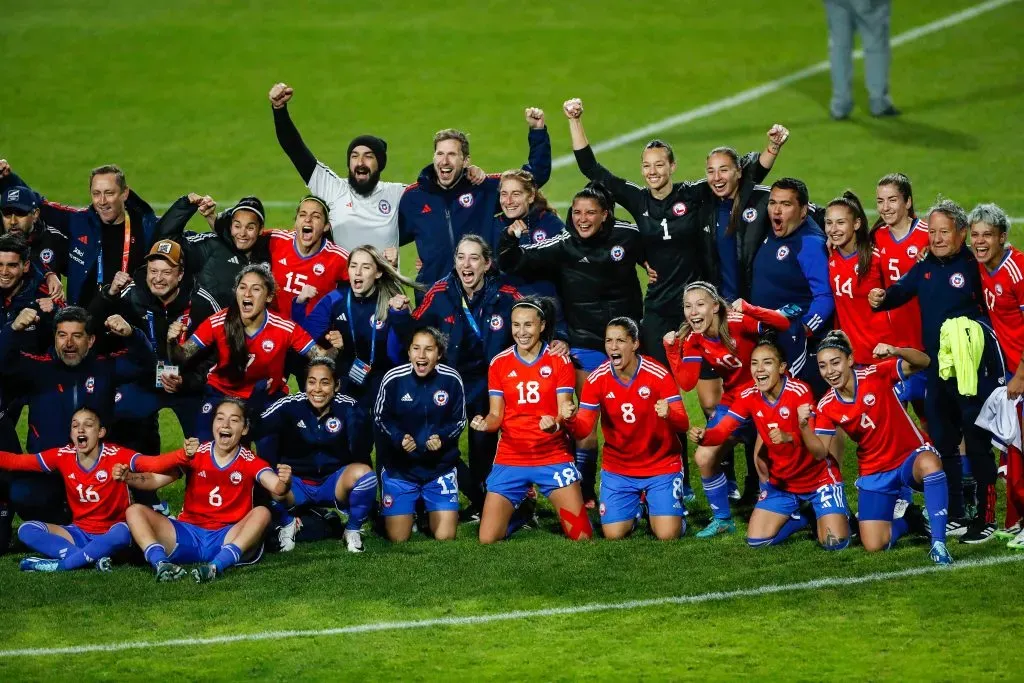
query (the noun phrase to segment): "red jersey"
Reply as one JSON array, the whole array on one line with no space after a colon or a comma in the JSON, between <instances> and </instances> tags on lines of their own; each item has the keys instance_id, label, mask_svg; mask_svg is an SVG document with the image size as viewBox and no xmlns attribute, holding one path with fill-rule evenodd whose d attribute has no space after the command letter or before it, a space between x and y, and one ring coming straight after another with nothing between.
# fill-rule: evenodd
<instances>
[{"instance_id":1,"label":"red jersey","mask_svg":"<svg viewBox=\"0 0 1024 683\"><path fill-rule=\"evenodd\" d=\"M769 402L753 384L742 391L737 400L730 405L728 414L713 428L706 431L702 444L719 446L745 420L752 419L756 429L767 449L766 461L771 484L781 490L793 493L810 493L824 486L842 482L841 471L831 456L819 461L807 450L802 442L798 413L799 406L805 404L813 406L813 395L808 385L785 375L782 380L784 384L778 399L773 403ZM772 444L769 434L774 427L788 434L793 441L779 444Z\"/></svg>"},{"instance_id":2,"label":"red jersey","mask_svg":"<svg viewBox=\"0 0 1024 683\"><path fill-rule=\"evenodd\" d=\"M302 256L295 245L296 237L294 231L270 230L268 244L272 273L278 285L278 291L271 305L273 311L288 319L292 318L292 303L305 284L317 288L317 294L306 303L307 315L324 295L337 288L338 283L348 279L347 269L349 252L325 238L319 249L309 256Z\"/></svg>"},{"instance_id":3,"label":"red jersey","mask_svg":"<svg viewBox=\"0 0 1024 683\"><path fill-rule=\"evenodd\" d=\"M914 218L909 231L902 239L896 241L889 226L883 226L874 233L875 246L878 251L884 286L886 288L897 281L910 270L917 261L918 256L929 243L927 222ZM889 311L893 328L897 335L896 339L890 343L896 346L913 348L923 350L919 301L913 299L905 304Z\"/></svg>"},{"instance_id":4,"label":"red jersey","mask_svg":"<svg viewBox=\"0 0 1024 683\"><path fill-rule=\"evenodd\" d=\"M729 310L727 317L728 329L736 347L735 353L727 347L721 338L693 332L684 339L680 350L678 339L674 345L665 347L669 364L677 384L685 391L690 391L696 386L702 361L707 361L723 381L723 395L720 404L731 405L741 390L751 382L749 366L753 349L763 328L762 324L780 331L788 330L789 320L777 311L753 306L745 303L743 312Z\"/></svg>"},{"instance_id":5,"label":"red jersey","mask_svg":"<svg viewBox=\"0 0 1024 683\"><path fill-rule=\"evenodd\" d=\"M649 477L680 472L682 448L677 434L688 429L688 421L678 389L665 367L645 357L639 357L638 368L629 384L621 383L608 360L590 374L583 385L578 414L566 424L575 438L582 438L591 433L599 413L604 442L602 470L631 477ZM671 409L667 419L660 418L655 411L655 402L666 399Z\"/></svg>"},{"instance_id":6,"label":"red jersey","mask_svg":"<svg viewBox=\"0 0 1024 683\"><path fill-rule=\"evenodd\" d=\"M232 460L221 468L214 459L212 442L205 442L200 446L193 459L185 463L187 474L183 505L179 520L209 530L216 530L239 522L253 508L253 494L259 478L265 472L273 472L269 464L244 447L240 447Z\"/></svg>"},{"instance_id":7,"label":"red jersey","mask_svg":"<svg viewBox=\"0 0 1024 683\"><path fill-rule=\"evenodd\" d=\"M868 294L872 289L884 288L878 249L873 250L867 273L862 276L858 275L859 252L855 251L847 257L833 248L829 258L829 277L835 302L836 326L847 334L851 342L855 363L867 365L874 361L873 350L881 342L893 344L897 338L887 311L874 311L868 302Z\"/></svg>"},{"instance_id":8,"label":"red jersey","mask_svg":"<svg viewBox=\"0 0 1024 683\"><path fill-rule=\"evenodd\" d=\"M1007 363L1007 369L1013 374L1019 366L1024 348L1024 270L1024 254L1011 246L1007 246L1003 259L997 267L991 272L979 262L979 267L986 305L990 313L991 322L996 336Z\"/></svg>"},{"instance_id":9,"label":"red jersey","mask_svg":"<svg viewBox=\"0 0 1024 683\"><path fill-rule=\"evenodd\" d=\"M535 466L569 462L573 460L567 433L561 429L551 434L539 430L539 419L545 415L557 418L560 413L557 400L557 394L573 394L575 385L575 372L569 359L551 354L546 345L532 364L522 360L513 346L495 356L489 367L488 376L489 396L501 396L505 402L504 414L494 464L525 466Z\"/></svg>"},{"instance_id":10,"label":"red jersey","mask_svg":"<svg viewBox=\"0 0 1024 683\"><path fill-rule=\"evenodd\" d=\"M249 352L249 361L242 382L234 382L225 374L224 368L229 362L229 349L224 325L228 309L223 309L200 324L190 339L201 348L216 346L217 364L209 371L208 384L226 395L243 399L248 399L257 383L264 380L268 382L268 393L278 393L285 388L284 369L287 352L290 348L303 356L315 345L313 339L299 326L268 311L262 328L252 337L247 336L247 345Z\"/></svg>"},{"instance_id":11,"label":"red jersey","mask_svg":"<svg viewBox=\"0 0 1024 683\"><path fill-rule=\"evenodd\" d=\"M859 473L863 476L898 469L912 452L930 443L912 419L896 396L893 386L904 379L900 370L901 360L890 358L877 364L855 370L854 399L846 402L833 387L819 401L814 419L815 433L834 436L838 425L858 446Z\"/></svg>"}]
</instances>

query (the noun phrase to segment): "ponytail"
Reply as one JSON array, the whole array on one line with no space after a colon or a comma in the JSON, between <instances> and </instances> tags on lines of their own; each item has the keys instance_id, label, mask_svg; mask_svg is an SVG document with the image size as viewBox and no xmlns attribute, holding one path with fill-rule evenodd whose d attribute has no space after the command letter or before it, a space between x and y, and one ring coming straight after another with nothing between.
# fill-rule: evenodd
<instances>
[{"instance_id":1,"label":"ponytail","mask_svg":"<svg viewBox=\"0 0 1024 683\"><path fill-rule=\"evenodd\" d=\"M868 229L868 223L865 211L857 195L850 190L846 190L841 196L829 202L826 209L840 205L844 206L850 211L855 222L859 222L859 227L855 228L854 236L856 248L858 252L858 263L856 271L859 278L863 278L868 272L873 251L873 244L871 235Z\"/></svg>"},{"instance_id":2,"label":"ponytail","mask_svg":"<svg viewBox=\"0 0 1024 683\"><path fill-rule=\"evenodd\" d=\"M245 331L237 298L237 290L244 276L252 273L259 276L267 290L268 300L276 294L277 286L268 266L264 263L248 264L240 270L234 279L233 290L233 296L227 308L224 325L226 339L228 347L228 363L222 368L226 377L234 383L240 383L243 379L249 363L249 352Z\"/></svg>"}]
</instances>

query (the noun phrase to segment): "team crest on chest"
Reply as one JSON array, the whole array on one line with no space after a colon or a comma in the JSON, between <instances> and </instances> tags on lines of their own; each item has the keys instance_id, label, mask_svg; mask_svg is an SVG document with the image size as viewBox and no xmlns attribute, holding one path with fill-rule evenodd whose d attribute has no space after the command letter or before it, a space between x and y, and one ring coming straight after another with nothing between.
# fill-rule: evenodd
<instances>
[{"instance_id":1,"label":"team crest on chest","mask_svg":"<svg viewBox=\"0 0 1024 683\"><path fill-rule=\"evenodd\" d=\"M547 238L546 232L543 230L535 230L532 235L532 239L535 244L541 242Z\"/></svg>"},{"instance_id":2,"label":"team crest on chest","mask_svg":"<svg viewBox=\"0 0 1024 683\"><path fill-rule=\"evenodd\" d=\"M864 396L863 402L867 406L873 406L876 402L876 398L873 393L869 393Z\"/></svg>"},{"instance_id":3,"label":"team crest on chest","mask_svg":"<svg viewBox=\"0 0 1024 683\"><path fill-rule=\"evenodd\" d=\"M40 253L40 259L43 263L48 264L52 261L54 254L53 250L46 248L48 249L43 249Z\"/></svg>"},{"instance_id":4,"label":"team crest on chest","mask_svg":"<svg viewBox=\"0 0 1024 683\"><path fill-rule=\"evenodd\" d=\"M788 419L790 415L790 411L787 406L782 406L779 411L779 415L784 419Z\"/></svg>"},{"instance_id":5,"label":"team crest on chest","mask_svg":"<svg viewBox=\"0 0 1024 683\"><path fill-rule=\"evenodd\" d=\"M439 390L433 394L433 400L437 406L441 407L445 406L448 402L449 396L447 392L443 390Z\"/></svg>"},{"instance_id":6,"label":"team crest on chest","mask_svg":"<svg viewBox=\"0 0 1024 683\"><path fill-rule=\"evenodd\" d=\"M625 254L625 251L623 247L619 245L615 245L610 251L610 255L613 261L617 262L622 260Z\"/></svg>"},{"instance_id":7,"label":"team crest on chest","mask_svg":"<svg viewBox=\"0 0 1024 683\"><path fill-rule=\"evenodd\" d=\"M100 470L96 473L95 477L98 482L103 483L107 481L108 477L108 473L104 470Z\"/></svg>"},{"instance_id":8,"label":"team crest on chest","mask_svg":"<svg viewBox=\"0 0 1024 683\"><path fill-rule=\"evenodd\" d=\"M322 263L318 263L313 265L312 269L315 275L319 276L323 275L325 271L325 267Z\"/></svg>"},{"instance_id":9,"label":"team crest on chest","mask_svg":"<svg viewBox=\"0 0 1024 683\"><path fill-rule=\"evenodd\" d=\"M272 340L267 339L262 342L261 347L264 352L269 353L273 350L275 346Z\"/></svg>"},{"instance_id":10,"label":"team crest on chest","mask_svg":"<svg viewBox=\"0 0 1024 683\"><path fill-rule=\"evenodd\" d=\"M1001 285L1000 284L996 284L994 289L997 296L999 296L1003 294L1003 289Z\"/></svg>"},{"instance_id":11,"label":"team crest on chest","mask_svg":"<svg viewBox=\"0 0 1024 683\"><path fill-rule=\"evenodd\" d=\"M325 426L328 432L334 434L338 433L341 428L341 421L335 417L331 417L325 422Z\"/></svg>"},{"instance_id":12,"label":"team crest on chest","mask_svg":"<svg viewBox=\"0 0 1024 683\"><path fill-rule=\"evenodd\" d=\"M370 318L371 324L376 328L374 329L379 330L383 329L385 322L382 320L375 320L375 315Z\"/></svg>"},{"instance_id":13,"label":"team crest on chest","mask_svg":"<svg viewBox=\"0 0 1024 683\"><path fill-rule=\"evenodd\" d=\"M95 378L90 376L86 380L84 385L86 392L90 394L94 393L95 389Z\"/></svg>"},{"instance_id":14,"label":"team crest on chest","mask_svg":"<svg viewBox=\"0 0 1024 683\"><path fill-rule=\"evenodd\" d=\"M639 388L638 393L641 398L646 399L650 397L651 391L649 387L645 385Z\"/></svg>"},{"instance_id":15,"label":"team crest on chest","mask_svg":"<svg viewBox=\"0 0 1024 683\"><path fill-rule=\"evenodd\" d=\"M919 253L918 247L914 245L907 246L906 252L907 256L911 258L916 258Z\"/></svg>"},{"instance_id":16,"label":"team crest on chest","mask_svg":"<svg viewBox=\"0 0 1024 683\"><path fill-rule=\"evenodd\" d=\"M963 274L959 272L951 274L949 281L950 285L958 289L963 287L965 283L965 278Z\"/></svg>"},{"instance_id":17,"label":"team crest on chest","mask_svg":"<svg viewBox=\"0 0 1024 683\"><path fill-rule=\"evenodd\" d=\"M503 320L499 314L495 314L490 317L489 321L489 325L492 330L497 331L502 329L504 324Z\"/></svg>"},{"instance_id":18,"label":"team crest on chest","mask_svg":"<svg viewBox=\"0 0 1024 683\"><path fill-rule=\"evenodd\" d=\"M684 216L687 212L687 207L685 203L681 202L678 202L673 205L672 210L673 215L677 217Z\"/></svg>"},{"instance_id":19,"label":"team crest on chest","mask_svg":"<svg viewBox=\"0 0 1024 683\"><path fill-rule=\"evenodd\" d=\"M212 408L212 404L208 402L207 402L202 405L201 411L202 409L202 413L207 414L211 412Z\"/></svg>"},{"instance_id":20,"label":"team crest on chest","mask_svg":"<svg viewBox=\"0 0 1024 683\"><path fill-rule=\"evenodd\" d=\"M242 480L242 474L237 471L233 471L229 476L230 482L235 485L239 485Z\"/></svg>"},{"instance_id":21,"label":"team crest on chest","mask_svg":"<svg viewBox=\"0 0 1024 683\"><path fill-rule=\"evenodd\" d=\"M541 367L539 372L542 378L546 378L551 376L552 370L550 366L546 366Z\"/></svg>"},{"instance_id":22,"label":"team crest on chest","mask_svg":"<svg viewBox=\"0 0 1024 683\"><path fill-rule=\"evenodd\" d=\"M470 193L466 193L459 196L458 201L460 205L464 208L469 208L473 205L474 201L473 195Z\"/></svg>"},{"instance_id":23,"label":"team crest on chest","mask_svg":"<svg viewBox=\"0 0 1024 683\"><path fill-rule=\"evenodd\" d=\"M743 211L742 215L743 221L750 223L757 219L758 211L754 208L748 208Z\"/></svg>"},{"instance_id":24,"label":"team crest on chest","mask_svg":"<svg viewBox=\"0 0 1024 683\"><path fill-rule=\"evenodd\" d=\"M379 212L383 215L389 215L392 209L390 203L386 200L381 200L378 204L378 208Z\"/></svg>"},{"instance_id":25,"label":"team crest on chest","mask_svg":"<svg viewBox=\"0 0 1024 683\"><path fill-rule=\"evenodd\" d=\"M789 247L785 245L781 245L777 250L776 256L778 261L782 261L786 259L790 252Z\"/></svg>"}]
</instances>

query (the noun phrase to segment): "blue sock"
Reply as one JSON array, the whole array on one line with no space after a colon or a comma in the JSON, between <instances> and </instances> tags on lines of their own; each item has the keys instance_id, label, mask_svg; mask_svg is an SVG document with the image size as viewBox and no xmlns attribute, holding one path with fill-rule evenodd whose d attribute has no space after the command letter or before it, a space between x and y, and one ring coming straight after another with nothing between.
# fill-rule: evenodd
<instances>
[{"instance_id":1,"label":"blue sock","mask_svg":"<svg viewBox=\"0 0 1024 683\"><path fill-rule=\"evenodd\" d=\"M794 533L809 526L810 521L806 516L802 515L797 519L790 517L783 525L777 533L771 540L771 545L777 545L781 543Z\"/></svg>"},{"instance_id":2,"label":"blue sock","mask_svg":"<svg viewBox=\"0 0 1024 683\"><path fill-rule=\"evenodd\" d=\"M144 549L144 557L155 570L161 562L168 561L168 557L163 546L158 543L154 543Z\"/></svg>"},{"instance_id":3,"label":"blue sock","mask_svg":"<svg viewBox=\"0 0 1024 683\"><path fill-rule=\"evenodd\" d=\"M596 482L596 478L598 455L598 448L577 448L575 455L576 465L581 475L582 479L581 485L583 486L585 495L594 489Z\"/></svg>"},{"instance_id":4,"label":"blue sock","mask_svg":"<svg viewBox=\"0 0 1024 683\"><path fill-rule=\"evenodd\" d=\"M909 528L906 518L894 519L891 526L891 534L889 543L887 547L890 549L895 545L899 538L906 534Z\"/></svg>"},{"instance_id":5,"label":"blue sock","mask_svg":"<svg viewBox=\"0 0 1024 683\"><path fill-rule=\"evenodd\" d=\"M276 501L272 501L270 507L273 513L275 513L280 522L280 526L284 526L290 524L294 519L294 517L289 510L289 508L282 502Z\"/></svg>"},{"instance_id":6,"label":"blue sock","mask_svg":"<svg viewBox=\"0 0 1024 683\"><path fill-rule=\"evenodd\" d=\"M960 453L961 464L961 468L962 476L965 478L973 476L973 475L969 459L968 459L964 453Z\"/></svg>"},{"instance_id":7,"label":"blue sock","mask_svg":"<svg viewBox=\"0 0 1024 683\"><path fill-rule=\"evenodd\" d=\"M33 550L49 558L60 559L77 548L74 544L60 536L50 533L45 522L31 521L22 524L18 529L18 537L20 541Z\"/></svg>"},{"instance_id":8,"label":"blue sock","mask_svg":"<svg viewBox=\"0 0 1024 683\"><path fill-rule=\"evenodd\" d=\"M370 471L361 476L356 482L348 497L348 509L349 515L345 530L359 531L369 515L376 498L377 480L374 472Z\"/></svg>"},{"instance_id":9,"label":"blue sock","mask_svg":"<svg viewBox=\"0 0 1024 683\"><path fill-rule=\"evenodd\" d=\"M131 536L127 523L121 522L111 527L107 532L92 539L84 548L71 551L60 563L60 568L64 570L76 569L94 563L100 558L110 556L122 549L128 547L131 542Z\"/></svg>"},{"instance_id":10,"label":"blue sock","mask_svg":"<svg viewBox=\"0 0 1024 683\"><path fill-rule=\"evenodd\" d=\"M727 520L731 518L731 513L728 495L727 479L724 472L709 478L702 477L702 484L707 498L715 519L723 520Z\"/></svg>"},{"instance_id":11,"label":"blue sock","mask_svg":"<svg viewBox=\"0 0 1024 683\"><path fill-rule=\"evenodd\" d=\"M215 557L212 563L219 574L223 574L227 568L229 568L238 562L242 556L242 552L240 548L233 544L229 543L224 545Z\"/></svg>"},{"instance_id":12,"label":"blue sock","mask_svg":"<svg viewBox=\"0 0 1024 683\"><path fill-rule=\"evenodd\" d=\"M945 472L940 470L924 477L923 482L925 506L929 516L932 542L940 541L945 543L946 537L946 531L945 527L948 515L948 486Z\"/></svg>"},{"instance_id":13,"label":"blue sock","mask_svg":"<svg viewBox=\"0 0 1024 683\"><path fill-rule=\"evenodd\" d=\"M772 538L758 538L748 537L746 541L749 547L761 547L771 545L773 540Z\"/></svg>"}]
</instances>

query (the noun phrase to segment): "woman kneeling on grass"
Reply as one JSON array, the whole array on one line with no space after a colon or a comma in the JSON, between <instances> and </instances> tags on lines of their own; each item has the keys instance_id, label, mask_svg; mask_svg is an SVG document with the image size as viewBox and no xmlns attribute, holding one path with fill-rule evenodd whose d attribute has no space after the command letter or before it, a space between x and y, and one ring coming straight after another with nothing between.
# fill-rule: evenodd
<instances>
[{"instance_id":1,"label":"woman kneeling on grass","mask_svg":"<svg viewBox=\"0 0 1024 683\"><path fill-rule=\"evenodd\" d=\"M687 431L689 423L679 392L668 370L655 361L637 354L640 336L637 323L627 316L609 321L605 334L605 349L609 359L588 376L583 386L578 412L572 406L562 405L564 425L574 438L582 438L592 432L599 415L605 443L599 506L603 534L610 539L622 539L632 531L641 511L641 496L646 495L651 530L659 540L678 539L685 531L685 509L681 498L682 480L682 448L677 434Z\"/></svg>"},{"instance_id":2,"label":"woman kneeling on grass","mask_svg":"<svg viewBox=\"0 0 1024 683\"><path fill-rule=\"evenodd\" d=\"M763 487L748 524L748 546L757 547L777 544L811 523L800 511L800 502L808 502L813 506L817 521L817 539L825 550L839 550L848 546L850 534L846 502L840 469L827 451L819 458L810 452L801 437L799 412L810 413L813 399L809 386L786 375L786 364L783 351L773 339L761 339L752 351L751 370L754 382L740 393L723 419L713 428L692 427L689 432L690 439L699 445L720 445L749 418L766 446L755 462L764 480Z\"/></svg>"},{"instance_id":3,"label":"woman kneeling on grass","mask_svg":"<svg viewBox=\"0 0 1024 683\"><path fill-rule=\"evenodd\" d=\"M169 519L145 505L135 504L128 508L126 518L134 540L156 572L157 580L162 582L179 580L187 574L180 564L203 563L191 571L192 578L200 583L212 580L228 568L238 563L252 564L262 555L262 538L272 516L266 507L253 507L253 488L257 482L275 496L281 497L290 489L291 467L280 464L276 475L268 463L239 444L249 429L244 403L236 399L224 398L215 406L213 422L214 440L200 445L197 439L187 439L185 446L187 461L182 467L187 470L183 509L178 519Z\"/></svg>"},{"instance_id":4,"label":"woman kneeling on grass","mask_svg":"<svg viewBox=\"0 0 1024 683\"><path fill-rule=\"evenodd\" d=\"M491 360L488 376L490 407L487 416L474 416L470 426L475 430L492 432L502 430L494 466L487 480L487 493L479 531L480 543L494 543L507 537L515 529L509 525L514 512L533 485L537 485L554 507L566 536L573 540L590 539L592 528L584 506L579 473L575 465L568 436L561 425L564 406L573 406L575 374L571 360L552 353L548 344L553 336L555 309L551 300L529 297L514 303L511 314L512 334L515 344Z\"/></svg>"},{"instance_id":5,"label":"woman kneeling on grass","mask_svg":"<svg viewBox=\"0 0 1024 683\"><path fill-rule=\"evenodd\" d=\"M894 389L909 376L928 367L931 359L923 352L910 348L898 348L882 343L874 348L873 356L881 360L875 365L855 368L850 339L841 330L828 333L817 348L819 372L831 388L820 400L814 415L801 414L801 433L808 450L817 457L824 457L838 426L858 445L859 477L856 482L859 503L858 516L861 540L866 550L872 552L891 548L908 529L908 517L894 518L894 509L902 487L907 486L924 493L926 508L932 521L930 558L937 564L952 564L946 546L945 516L948 504L947 482L938 453L913 421L897 397Z\"/></svg>"},{"instance_id":6,"label":"woman kneeling on grass","mask_svg":"<svg viewBox=\"0 0 1024 683\"><path fill-rule=\"evenodd\" d=\"M436 328L424 327L415 332L408 347L409 363L392 369L383 377L374 411L378 458L383 467L381 474L382 492L381 514L384 518L387 537L394 542L405 542L411 537L417 503L422 500L427 513L432 534L436 540L450 540L455 538L458 523L459 495L457 464L460 457L459 440L466 424L465 397L462 379L454 369L439 362L446 352L446 340Z\"/></svg>"}]
</instances>

